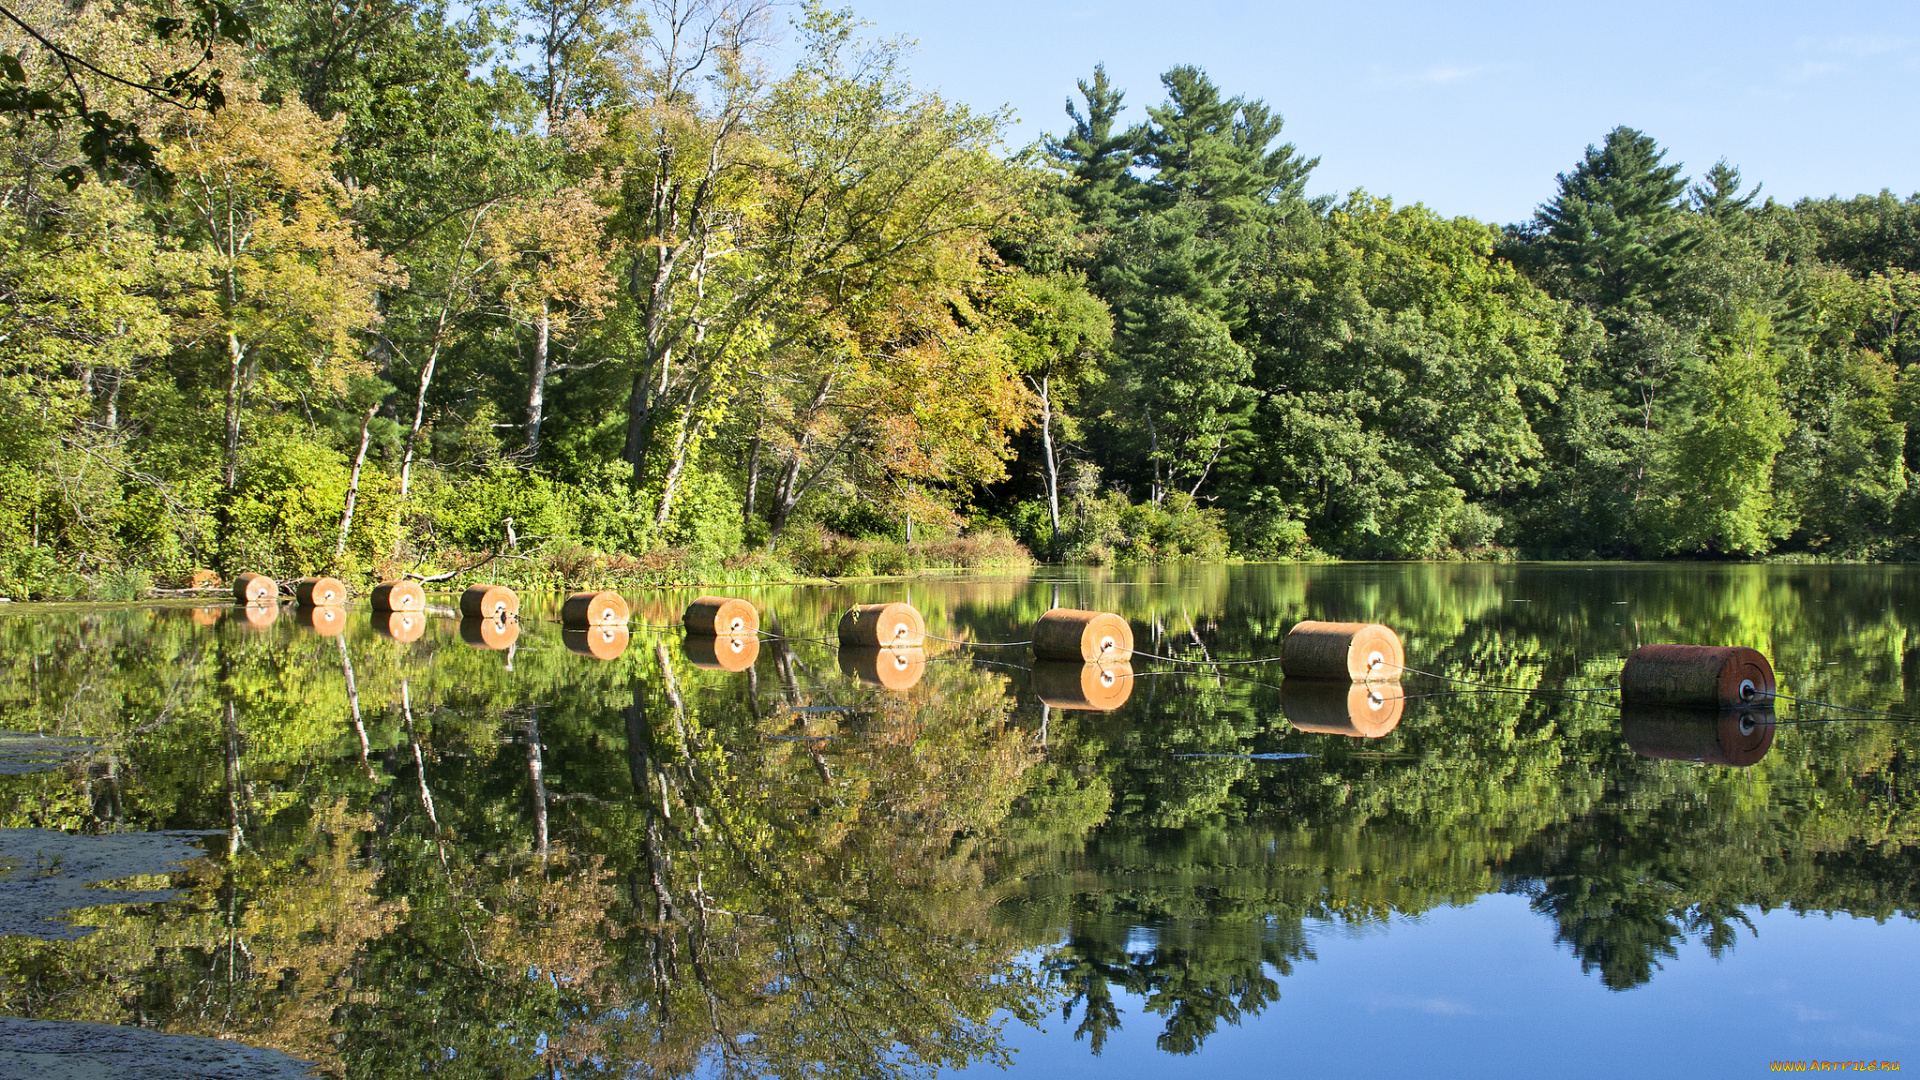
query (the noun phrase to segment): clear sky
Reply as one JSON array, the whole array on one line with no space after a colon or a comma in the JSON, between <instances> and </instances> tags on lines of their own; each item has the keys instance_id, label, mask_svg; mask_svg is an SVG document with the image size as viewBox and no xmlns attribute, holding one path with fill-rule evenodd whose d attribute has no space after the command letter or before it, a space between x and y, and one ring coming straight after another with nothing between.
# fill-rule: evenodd
<instances>
[{"instance_id":1,"label":"clear sky","mask_svg":"<svg viewBox=\"0 0 1920 1080\"><path fill-rule=\"evenodd\" d=\"M1100 61L1127 94L1127 123L1164 98L1158 73L1181 62L1200 65L1230 94L1261 98L1286 117L1284 138L1321 161L1308 191L1340 194L1354 187L1500 223L1523 219L1554 192L1554 178L1617 124L1651 133L1694 176L1724 157L1776 198L1920 190L1920 1L1813 0L1748 2L1440 3L1382 0L1364 5L1236 0L960 0L846 0L877 36L904 36L919 43L911 64L915 83L978 107L1012 106L1019 121L1008 137L1016 145L1065 128L1063 102Z\"/></svg>"}]
</instances>

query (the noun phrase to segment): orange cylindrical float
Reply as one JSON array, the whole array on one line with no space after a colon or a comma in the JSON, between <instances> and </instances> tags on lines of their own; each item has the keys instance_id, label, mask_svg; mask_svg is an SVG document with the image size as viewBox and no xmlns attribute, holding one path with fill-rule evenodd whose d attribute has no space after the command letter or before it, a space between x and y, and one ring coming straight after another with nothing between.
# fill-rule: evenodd
<instances>
[{"instance_id":1,"label":"orange cylindrical float","mask_svg":"<svg viewBox=\"0 0 1920 1080\"><path fill-rule=\"evenodd\" d=\"M1113 711L1129 700L1135 682L1133 668L1125 661L1104 664L1041 660L1035 663L1030 670L1031 687L1042 703L1057 709L1074 710Z\"/></svg>"},{"instance_id":2,"label":"orange cylindrical float","mask_svg":"<svg viewBox=\"0 0 1920 1080\"><path fill-rule=\"evenodd\" d=\"M459 630L461 638L468 645L480 648L499 650L505 649L516 643L520 628L517 620L502 618L469 618L461 619Z\"/></svg>"},{"instance_id":3,"label":"orange cylindrical float","mask_svg":"<svg viewBox=\"0 0 1920 1080\"><path fill-rule=\"evenodd\" d=\"M1737 710L1717 710L1624 704L1621 719L1622 733L1631 750L1643 757L1737 767L1750 766L1767 756L1775 735L1775 716L1771 709Z\"/></svg>"},{"instance_id":4,"label":"orange cylindrical float","mask_svg":"<svg viewBox=\"0 0 1920 1080\"><path fill-rule=\"evenodd\" d=\"M690 603L682 615L683 624L689 633L708 636L724 635L737 637L755 634L758 629L758 614L752 604L742 599L716 596L700 596Z\"/></svg>"},{"instance_id":5,"label":"orange cylindrical float","mask_svg":"<svg viewBox=\"0 0 1920 1080\"><path fill-rule=\"evenodd\" d=\"M600 627L617 625L624 628L630 618L628 604L618 593L607 591L583 591L569 595L562 606L562 622L564 627L573 628Z\"/></svg>"},{"instance_id":6,"label":"orange cylindrical float","mask_svg":"<svg viewBox=\"0 0 1920 1080\"><path fill-rule=\"evenodd\" d=\"M710 636L690 633L683 641L683 653L697 668L735 672L744 671L752 666L759 652L759 641L757 637L727 635Z\"/></svg>"},{"instance_id":7,"label":"orange cylindrical float","mask_svg":"<svg viewBox=\"0 0 1920 1080\"><path fill-rule=\"evenodd\" d=\"M401 580L379 584L374 588L371 598L373 608L377 611L396 612L424 612L426 605L426 597L423 587L415 582Z\"/></svg>"},{"instance_id":8,"label":"orange cylindrical float","mask_svg":"<svg viewBox=\"0 0 1920 1080\"><path fill-rule=\"evenodd\" d=\"M311 629L323 636L330 637L339 635L345 628L347 619L344 608L337 606L310 606L300 608L297 615L297 624Z\"/></svg>"},{"instance_id":9,"label":"orange cylindrical float","mask_svg":"<svg viewBox=\"0 0 1920 1080\"><path fill-rule=\"evenodd\" d=\"M1404 691L1399 683L1321 681L1289 678L1281 685L1280 708L1287 721L1295 728L1305 732L1371 739L1385 736L1398 726L1404 705Z\"/></svg>"},{"instance_id":10,"label":"orange cylindrical float","mask_svg":"<svg viewBox=\"0 0 1920 1080\"><path fill-rule=\"evenodd\" d=\"M630 639L628 629L624 624L608 624L596 626L568 628L563 631L563 642L566 648L577 654L604 660L616 659L626 651Z\"/></svg>"},{"instance_id":11,"label":"orange cylindrical float","mask_svg":"<svg viewBox=\"0 0 1920 1080\"><path fill-rule=\"evenodd\" d=\"M238 606L229 610L232 614L229 618L237 616L240 624L250 629L264 629L275 622L280 612L279 603L255 603Z\"/></svg>"},{"instance_id":12,"label":"orange cylindrical float","mask_svg":"<svg viewBox=\"0 0 1920 1080\"><path fill-rule=\"evenodd\" d=\"M918 647L897 649L850 646L841 648L836 657L841 671L863 683L892 691L904 691L916 685L925 674L926 660L924 651Z\"/></svg>"},{"instance_id":13,"label":"orange cylindrical float","mask_svg":"<svg viewBox=\"0 0 1920 1080\"><path fill-rule=\"evenodd\" d=\"M467 588L461 595L459 607L463 618L480 619L502 619L516 617L520 603L517 594L512 590L504 586L488 584L477 584Z\"/></svg>"},{"instance_id":14,"label":"orange cylindrical float","mask_svg":"<svg viewBox=\"0 0 1920 1080\"><path fill-rule=\"evenodd\" d=\"M910 604L896 603L859 605L844 614L838 625L838 638L842 646L873 648L889 647L902 649L918 647L924 643L924 622L920 613Z\"/></svg>"},{"instance_id":15,"label":"orange cylindrical float","mask_svg":"<svg viewBox=\"0 0 1920 1080\"><path fill-rule=\"evenodd\" d=\"M277 600L278 594L278 584L274 579L253 572L243 572L235 578L235 598L237 603L244 604L265 603Z\"/></svg>"},{"instance_id":16,"label":"orange cylindrical float","mask_svg":"<svg viewBox=\"0 0 1920 1080\"><path fill-rule=\"evenodd\" d=\"M1283 641L1281 659L1283 672L1289 678L1321 679L1353 681L1398 679L1404 666L1404 654L1400 641L1392 629L1380 624L1325 622L1308 620L1295 625Z\"/></svg>"},{"instance_id":17,"label":"orange cylindrical float","mask_svg":"<svg viewBox=\"0 0 1920 1080\"><path fill-rule=\"evenodd\" d=\"M296 582L295 591L297 603L304 608L343 606L347 600L347 589L339 579L325 576L303 578Z\"/></svg>"},{"instance_id":18,"label":"orange cylindrical float","mask_svg":"<svg viewBox=\"0 0 1920 1080\"><path fill-rule=\"evenodd\" d=\"M1054 608L1043 614L1032 627L1031 644L1034 657L1043 660L1095 663L1131 660L1134 642L1131 627L1125 619L1111 613L1062 608Z\"/></svg>"},{"instance_id":19,"label":"orange cylindrical float","mask_svg":"<svg viewBox=\"0 0 1920 1080\"><path fill-rule=\"evenodd\" d=\"M415 611L388 610L373 612L372 625L376 633L404 643L409 643L419 640L424 633L427 623L425 612Z\"/></svg>"},{"instance_id":20,"label":"orange cylindrical float","mask_svg":"<svg viewBox=\"0 0 1920 1080\"><path fill-rule=\"evenodd\" d=\"M1770 700L1775 688L1774 674L1766 657L1752 648L1675 645L1645 645L1634 650L1626 659L1619 683L1623 703L1713 708L1742 706Z\"/></svg>"}]
</instances>

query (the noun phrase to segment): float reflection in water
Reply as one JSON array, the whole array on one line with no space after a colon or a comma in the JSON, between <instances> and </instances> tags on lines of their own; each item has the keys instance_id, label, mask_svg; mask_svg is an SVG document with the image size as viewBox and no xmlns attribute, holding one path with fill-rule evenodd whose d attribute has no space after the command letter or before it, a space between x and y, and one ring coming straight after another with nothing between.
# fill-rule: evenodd
<instances>
[{"instance_id":1,"label":"float reflection in water","mask_svg":"<svg viewBox=\"0 0 1920 1080\"><path fill-rule=\"evenodd\" d=\"M1628 704L1622 710L1621 729L1628 746L1641 757L1736 767L1751 766L1765 757L1771 749L1776 729L1772 709L1736 709L1716 710Z\"/></svg>"},{"instance_id":2,"label":"float reflection in water","mask_svg":"<svg viewBox=\"0 0 1920 1080\"><path fill-rule=\"evenodd\" d=\"M683 641L683 653L699 669L738 672L751 668L759 653L758 637L734 636L709 636L690 633Z\"/></svg>"},{"instance_id":3,"label":"float reflection in water","mask_svg":"<svg viewBox=\"0 0 1920 1080\"><path fill-rule=\"evenodd\" d=\"M519 636L519 624L517 620L503 617L467 617L460 620L459 631L462 641L473 647L494 650L503 650L513 645Z\"/></svg>"},{"instance_id":4,"label":"float reflection in water","mask_svg":"<svg viewBox=\"0 0 1920 1080\"><path fill-rule=\"evenodd\" d=\"M227 609L226 621L234 622L243 628L251 630L260 630L269 627L277 620L280 606L276 603L250 603L245 605Z\"/></svg>"},{"instance_id":5,"label":"float reflection in water","mask_svg":"<svg viewBox=\"0 0 1920 1080\"><path fill-rule=\"evenodd\" d=\"M583 628L569 627L563 631L563 641L568 651L601 660L612 660L621 656L628 648L630 637L625 625L603 625Z\"/></svg>"},{"instance_id":6,"label":"float reflection in water","mask_svg":"<svg viewBox=\"0 0 1920 1080\"><path fill-rule=\"evenodd\" d=\"M1280 709L1287 720L1295 729L1306 732L1370 739L1383 737L1398 727L1405 701L1404 689L1397 683L1343 683L1289 678L1281 686Z\"/></svg>"},{"instance_id":7,"label":"float reflection in water","mask_svg":"<svg viewBox=\"0 0 1920 1080\"><path fill-rule=\"evenodd\" d=\"M339 635L345 628L347 619L344 607L335 606L304 606L297 609L296 620L298 625L313 630L322 636L330 637Z\"/></svg>"},{"instance_id":8,"label":"float reflection in water","mask_svg":"<svg viewBox=\"0 0 1920 1080\"><path fill-rule=\"evenodd\" d=\"M1131 696L1135 682L1133 668L1127 663L1079 663L1059 661L1036 661L1031 670L1031 684L1036 695L1043 704L1058 709L1107 712L1121 707Z\"/></svg>"},{"instance_id":9,"label":"float reflection in water","mask_svg":"<svg viewBox=\"0 0 1920 1080\"><path fill-rule=\"evenodd\" d=\"M837 662L841 672L865 684L892 691L904 691L918 684L924 675L927 664L925 652L920 648L880 648L842 647L837 653Z\"/></svg>"},{"instance_id":10,"label":"float reflection in water","mask_svg":"<svg viewBox=\"0 0 1920 1080\"><path fill-rule=\"evenodd\" d=\"M424 633L427 623L427 617L424 612L416 610L374 610L371 618L372 626L376 633L402 643L410 643L419 640Z\"/></svg>"}]
</instances>

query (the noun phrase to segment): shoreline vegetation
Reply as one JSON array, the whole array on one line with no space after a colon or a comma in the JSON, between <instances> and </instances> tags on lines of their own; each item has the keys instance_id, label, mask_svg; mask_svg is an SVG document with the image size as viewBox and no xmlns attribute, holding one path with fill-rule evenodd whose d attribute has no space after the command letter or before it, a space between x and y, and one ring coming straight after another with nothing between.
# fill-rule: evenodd
<instances>
[{"instance_id":1,"label":"shoreline vegetation","mask_svg":"<svg viewBox=\"0 0 1920 1080\"><path fill-rule=\"evenodd\" d=\"M160 14L89 3L21 5L0 43L0 388L0 597L123 600L252 570L284 580L322 571L356 584L472 568L539 586L739 584L1061 564L1116 565L1178 560L1713 559L1819 562L1905 560L1920 552L1920 368L1920 197L1882 193L1778 203L1724 160L1689 174L1649 134L1621 125L1575 155L1530 220L1499 226L1369 194L1309 195L1317 158L1283 140L1279 111L1174 65L1144 110L1097 67L1039 143L1007 145L1008 116L966 108L913 86L903 43L870 40L852 12L687 0L525 0L479 10L414 0L161 3Z\"/></svg>"}]
</instances>

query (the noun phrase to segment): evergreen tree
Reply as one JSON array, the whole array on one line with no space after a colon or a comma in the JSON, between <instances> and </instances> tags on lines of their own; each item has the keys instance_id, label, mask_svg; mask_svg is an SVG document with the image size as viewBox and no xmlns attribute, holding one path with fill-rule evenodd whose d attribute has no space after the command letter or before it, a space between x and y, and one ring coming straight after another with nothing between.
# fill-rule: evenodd
<instances>
[{"instance_id":1,"label":"evergreen tree","mask_svg":"<svg viewBox=\"0 0 1920 1080\"><path fill-rule=\"evenodd\" d=\"M1055 164L1076 181L1066 191L1086 228L1111 229L1130 216L1140 183L1131 173L1138 144L1138 133L1133 129L1116 130L1116 120L1123 108L1124 92L1113 86L1102 63L1095 67L1092 82L1079 80L1077 85L1086 102L1085 113L1069 98L1065 110L1074 123L1067 136L1044 138L1042 147Z\"/></svg>"},{"instance_id":2,"label":"evergreen tree","mask_svg":"<svg viewBox=\"0 0 1920 1080\"><path fill-rule=\"evenodd\" d=\"M1721 159L1697 182L1688 189L1688 197L1691 208L1697 213L1726 224L1748 211L1761 189L1761 185L1756 185L1744 195L1739 194L1742 183L1740 170Z\"/></svg>"},{"instance_id":3,"label":"evergreen tree","mask_svg":"<svg viewBox=\"0 0 1920 1080\"><path fill-rule=\"evenodd\" d=\"M1150 123L1139 132L1141 163L1156 170L1149 184L1167 202L1190 196L1206 201L1217 220L1246 220L1265 208L1298 201L1317 158L1303 160L1290 142L1269 148L1283 128L1283 119L1260 101L1223 97L1218 87L1198 68L1183 64L1161 76L1169 97L1164 105L1149 108Z\"/></svg>"},{"instance_id":4,"label":"evergreen tree","mask_svg":"<svg viewBox=\"0 0 1920 1080\"><path fill-rule=\"evenodd\" d=\"M1651 137L1624 125L1609 132L1602 147L1589 146L1575 171L1558 175L1559 195L1537 211L1536 219L1547 254L1567 270L1574 298L1605 311L1636 301L1655 300L1673 274L1686 237L1678 226L1679 200L1688 183L1679 176L1681 165L1662 165L1665 154Z\"/></svg>"}]
</instances>

